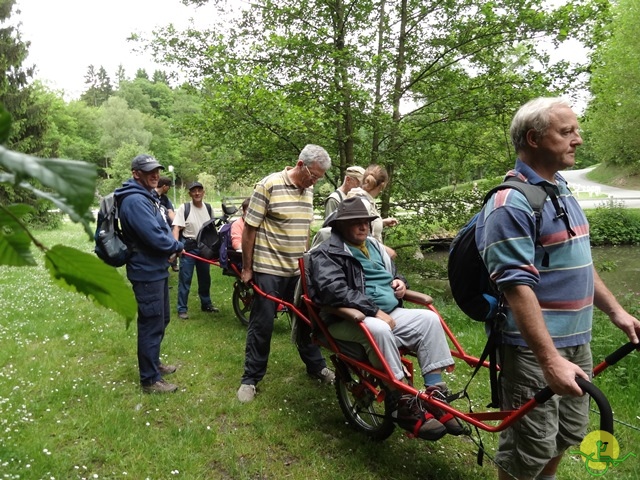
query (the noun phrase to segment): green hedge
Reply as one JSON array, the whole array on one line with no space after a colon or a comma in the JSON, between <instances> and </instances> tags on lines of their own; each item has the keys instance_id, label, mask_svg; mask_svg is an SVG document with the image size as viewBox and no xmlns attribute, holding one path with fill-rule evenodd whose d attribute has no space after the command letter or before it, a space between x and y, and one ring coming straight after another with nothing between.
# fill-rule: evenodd
<instances>
[{"instance_id":1,"label":"green hedge","mask_svg":"<svg viewBox=\"0 0 640 480\"><path fill-rule=\"evenodd\" d=\"M607 245L633 245L640 244L640 210L625 208L622 202L611 201L594 209L585 211L590 225L590 230L591 244L596 246Z\"/></svg>"}]
</instances>

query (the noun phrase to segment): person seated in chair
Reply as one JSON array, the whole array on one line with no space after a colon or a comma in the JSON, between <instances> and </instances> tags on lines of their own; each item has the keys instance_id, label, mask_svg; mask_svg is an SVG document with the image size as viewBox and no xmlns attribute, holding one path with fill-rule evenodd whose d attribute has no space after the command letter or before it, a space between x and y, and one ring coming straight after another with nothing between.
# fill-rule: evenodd
<instances>
[{"instance_id":1,"label":"person seated in chair","mask_svg":"<svg viewBox=\"0 0 640 480\"><path fill-rule=\"evenodd\" d=\"M404 278L397 274L395 265L380 242L370 236L370 222L378 217L371 214L360 198L346 198L338 207L328 226L332 227L331 237L308 253L308 290L310 298L321 306L354 308L366 315L364 322L397 380L405 380L405 375L398 347L404 347L416 354L427 391L440 399L444 398L446 390L441 371L454 364L439 317L432 310L403 308L401 303L407 288ZM419 401L412 395L392 392L398 403L397 422L402 427L425 439L437 440L447 433L459 435L465 431L452 415ZM379 368L380 362L359 325L323 311L320 316L327 323L329 331L335 339L356 342L363 345L372 364Z\"/></svg>"}]
</instances>

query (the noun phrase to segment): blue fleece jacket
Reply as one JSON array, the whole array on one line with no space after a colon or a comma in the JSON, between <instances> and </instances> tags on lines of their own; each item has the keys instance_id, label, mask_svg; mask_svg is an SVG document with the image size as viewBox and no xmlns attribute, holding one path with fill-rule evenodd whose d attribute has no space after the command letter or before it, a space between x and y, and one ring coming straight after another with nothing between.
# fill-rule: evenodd
<instances>
[{"instance_id":1,"label":"blue fleece jacket","mask_svg":"<svg viewBox=\"0 0 640 480\"><path fill-rule=\"evenodd\" d=\"M127 278L133 282L151 282L161 280L168 277L168 259L172 254L183 250L183 244L173 238L171 231L161 211L158 198L133 179L128 179L121 188L116 189L115 196L119 206L119 215L121 227L126 241L133 245L133 253L127 265Z\"/></svg>"}]
</instances>

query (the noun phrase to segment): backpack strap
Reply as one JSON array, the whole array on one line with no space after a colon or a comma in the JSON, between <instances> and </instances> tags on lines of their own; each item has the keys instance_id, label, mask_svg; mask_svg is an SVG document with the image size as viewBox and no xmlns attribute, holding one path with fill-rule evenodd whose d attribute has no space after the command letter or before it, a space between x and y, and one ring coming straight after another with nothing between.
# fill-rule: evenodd
<instances>
[{"instance_id":1,"label":"backpack strap","mask_svg":"<svg viewBox=\"0 0 640 480\"><path fill-rule=\"evenodd\" d=\"M342 192L341 190L337 189L334 191L326 198L324 203L326 204L326 203L330 198L334 198L336 200L340 203L344 200L345 196Z\"/></svg>"},{"instance_id":2,"label":"backpack strap","mask_svg":"<svg viewBox=\"0 0 640 480\"><path fill-rule=\"evenodd\" d=\"M184 204L184 219L186 223L186 221L190 213L191 207L191 202L187 202L185 203ZM210 218L213 218L213 213L212 206L208 203L204 202L206 203L204 203Z\"/></svg>"},{"instance_id":3,"label":"backpack strap","mask_svg":"<svg viewBox=\"0 0 640 480\"><path fill-rule=\"evenodd\" d=\"M565 225L566 230L570 236L576 236L575 231L571 228L570 221L565 209L561 206L556 193L556 189L552 185L544 184L530 184L525 182L517 176L511 176L506 178L504 182L489 191L485 196L483 202L483 206L487 202L492 195L499 190L508 188L512 188L520 192L526 199L533 210L535 218L535 238L534 242L544 251L542 262L542 266L549 267L549 255L545 250L539 239L541 230L542 212L548 196L554 207L556 214L555 219L561 219Z\"/></svg>"}]
</instances>

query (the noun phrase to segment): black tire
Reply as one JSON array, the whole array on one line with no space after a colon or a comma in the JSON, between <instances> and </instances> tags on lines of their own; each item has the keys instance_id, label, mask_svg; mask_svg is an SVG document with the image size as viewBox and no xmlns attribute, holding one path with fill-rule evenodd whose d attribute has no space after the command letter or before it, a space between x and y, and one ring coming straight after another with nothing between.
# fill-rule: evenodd
<instances>
[{"instance_id":1,"label":"black tire","mask_svg":"<svg viewBox=\"0 0 640 480\"><path fill-rule=\"evenodd\" d=\"M349 424L372 439L378 441L384 440L392 434L395 428L395 423L391 415L393 408L387 395L384 401L378 402L372 392L363 383L361 377L353 373L345 375L338 375L335 382L337 398L341 409ZM369 375L368 382L376 385L380 383ZM345 365L344 371L350 368Z\"/></svg>"},{"instance_id":2,"label":"black tire","mask_svg":"<svg viewBox=\"0 0 640 480\"><path fill-rule=\"evenodd\" d=\"M245 327L249 325L249 318L254 299L255 294L252 288L237 280L234 284L232 299L233 308L237 318Z\"/></svg>"}]
</instances>

